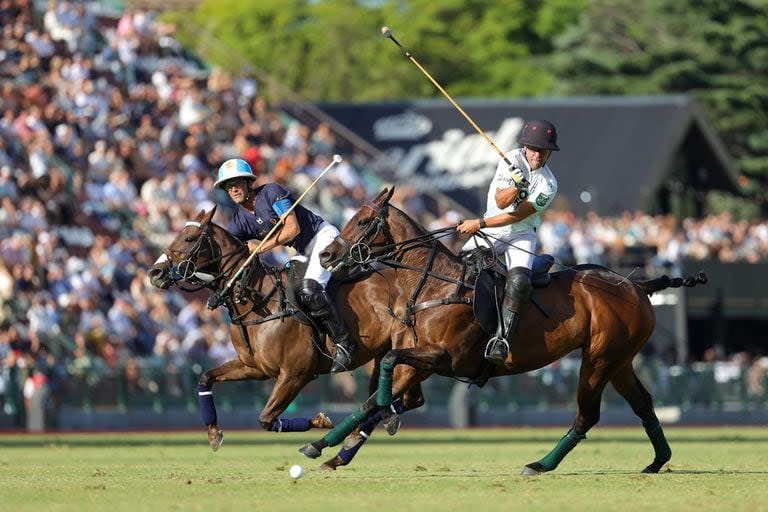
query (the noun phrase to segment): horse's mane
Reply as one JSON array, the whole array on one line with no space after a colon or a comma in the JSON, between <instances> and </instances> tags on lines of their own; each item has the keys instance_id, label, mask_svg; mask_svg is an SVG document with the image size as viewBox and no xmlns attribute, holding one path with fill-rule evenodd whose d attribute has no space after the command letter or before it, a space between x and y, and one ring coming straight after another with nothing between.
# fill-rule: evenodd
<instances>
[{"instance_id":1,"label":"horse's mane","mask_svg":"<svg viewBox=\"0 0 768 512\"><path fill-rule=\"evenodd\" d=\"M460 257L452 251L439 239L435 237L419 223L404 211L388 201L385 205L390 208L395 210L416 232L416 236L423 236L430 235L430 240L434 240L438 245L439 252L443 253L449 257L452 263L460 264Z\"/></svg>"},{"instance_id":2,"label":"horse's mane","mask_svg":"<svg viewBox=\"0 0 768 512\"><path fill-rule=\"evenodd\" d=\"M246 245L246 244L236 237L224 227L212 221L208 224L213 228L214 232L219 232L223 234L228 240L238 247L242 247Z\"/></svg>"}]
</instances>

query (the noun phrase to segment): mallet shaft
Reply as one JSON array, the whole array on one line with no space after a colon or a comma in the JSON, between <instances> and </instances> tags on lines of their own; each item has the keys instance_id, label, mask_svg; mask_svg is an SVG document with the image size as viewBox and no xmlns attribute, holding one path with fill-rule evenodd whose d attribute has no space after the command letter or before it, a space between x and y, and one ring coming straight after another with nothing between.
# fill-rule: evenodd
<instances>
[{"instance_id":1,"label":"mallet shaft","mask_svg":"<svg viewBox=\"0 0 768 512\"><path fill-rule=\"evenodd\" d=\"M443 95L451 104L464 118L487 142L497 153L500 157L510 168L514 165L504 153L493 141L473 120L463 109L417 60L411 53L402 46L392 34L388 27L382 27L381 31L383 35L397 45L408 59L416 66ZM527 196L527 190L521 188L519 193L523 199Z\"/></svg>"}]
</instances>

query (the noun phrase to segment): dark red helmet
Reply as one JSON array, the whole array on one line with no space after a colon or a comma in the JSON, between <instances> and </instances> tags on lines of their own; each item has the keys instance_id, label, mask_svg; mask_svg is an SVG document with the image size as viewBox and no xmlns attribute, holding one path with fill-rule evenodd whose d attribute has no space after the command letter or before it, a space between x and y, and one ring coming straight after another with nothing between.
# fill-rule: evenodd
<instances>
[{"instance_id":1,"label":"dark red helmet","mask_svg":"<svg viewBox=\"0 0 768 512\"><path fill-rule=\"evenodd\" d=\"M518 141L522 145L528 145L537 148L558 151L557 138L557 134L555 126L551 122L544 120L532 120L525 123Z\"/></svg>"}]
</instances>

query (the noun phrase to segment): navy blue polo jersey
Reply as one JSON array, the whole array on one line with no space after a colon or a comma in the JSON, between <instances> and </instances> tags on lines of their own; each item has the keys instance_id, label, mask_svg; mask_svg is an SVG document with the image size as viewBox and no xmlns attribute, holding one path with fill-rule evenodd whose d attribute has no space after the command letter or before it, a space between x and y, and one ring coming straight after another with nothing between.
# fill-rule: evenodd
<instances>
[{"instance_id":1,"label":"navy blue polo jersey","mask_svg":"<svg viewBox=\"0 0 768 512\"><path fill-rule=\"evenodd\" d=\"M244 242L257 238L262 240L278 221L281 215L289 209L294 201L290 193L283 187L275 183L269 183L259 187L251 192L254 196L253 203L254 213L250 212L241 205L237 205L227 228L230 233ZM323 219L299 204L293 211L297 218L300 229L300 233L291 241L287 244L303 254L307 246L320 229Z\"/></svg>"}]
</instances>

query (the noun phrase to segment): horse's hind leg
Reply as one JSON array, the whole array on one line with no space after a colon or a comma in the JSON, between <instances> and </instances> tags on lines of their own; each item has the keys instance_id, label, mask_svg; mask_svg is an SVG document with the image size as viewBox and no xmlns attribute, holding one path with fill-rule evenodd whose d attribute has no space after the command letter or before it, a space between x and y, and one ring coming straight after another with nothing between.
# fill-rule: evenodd
<instances>
[{"instance_id":1,"label":"horse's hind leg","mask_svg":"<svg viewBox=\"0 0 768 512\"><path fill-rule=\"evenodd\" d=\"M600 403L603 390L607 382L605 367L597 367L592 360L586 359L585 353L580 372L577 400L577 412L573 426L557 444L554 449L539 461L528 464L523 468L522 475L531 476L554 470L570 451L582 440L586 438L586 432L600 420Z\"/></svg>"},{"instance_id":2,"label":"horse's hind leg","mask_svg":"<svg viewBox=\"0 0 768 512\"><path fill-rule=\"evenodd\" d=\"M644 469L642 473L657 473L671 458L671 450L659 421L654 411L651 395L644 387L635 373L630 362L622 367L611 379L611 383L617 391L630 405L635 413L642 421L643 426L654 448L654 461Z\"/></svg>"}]
</instances>

